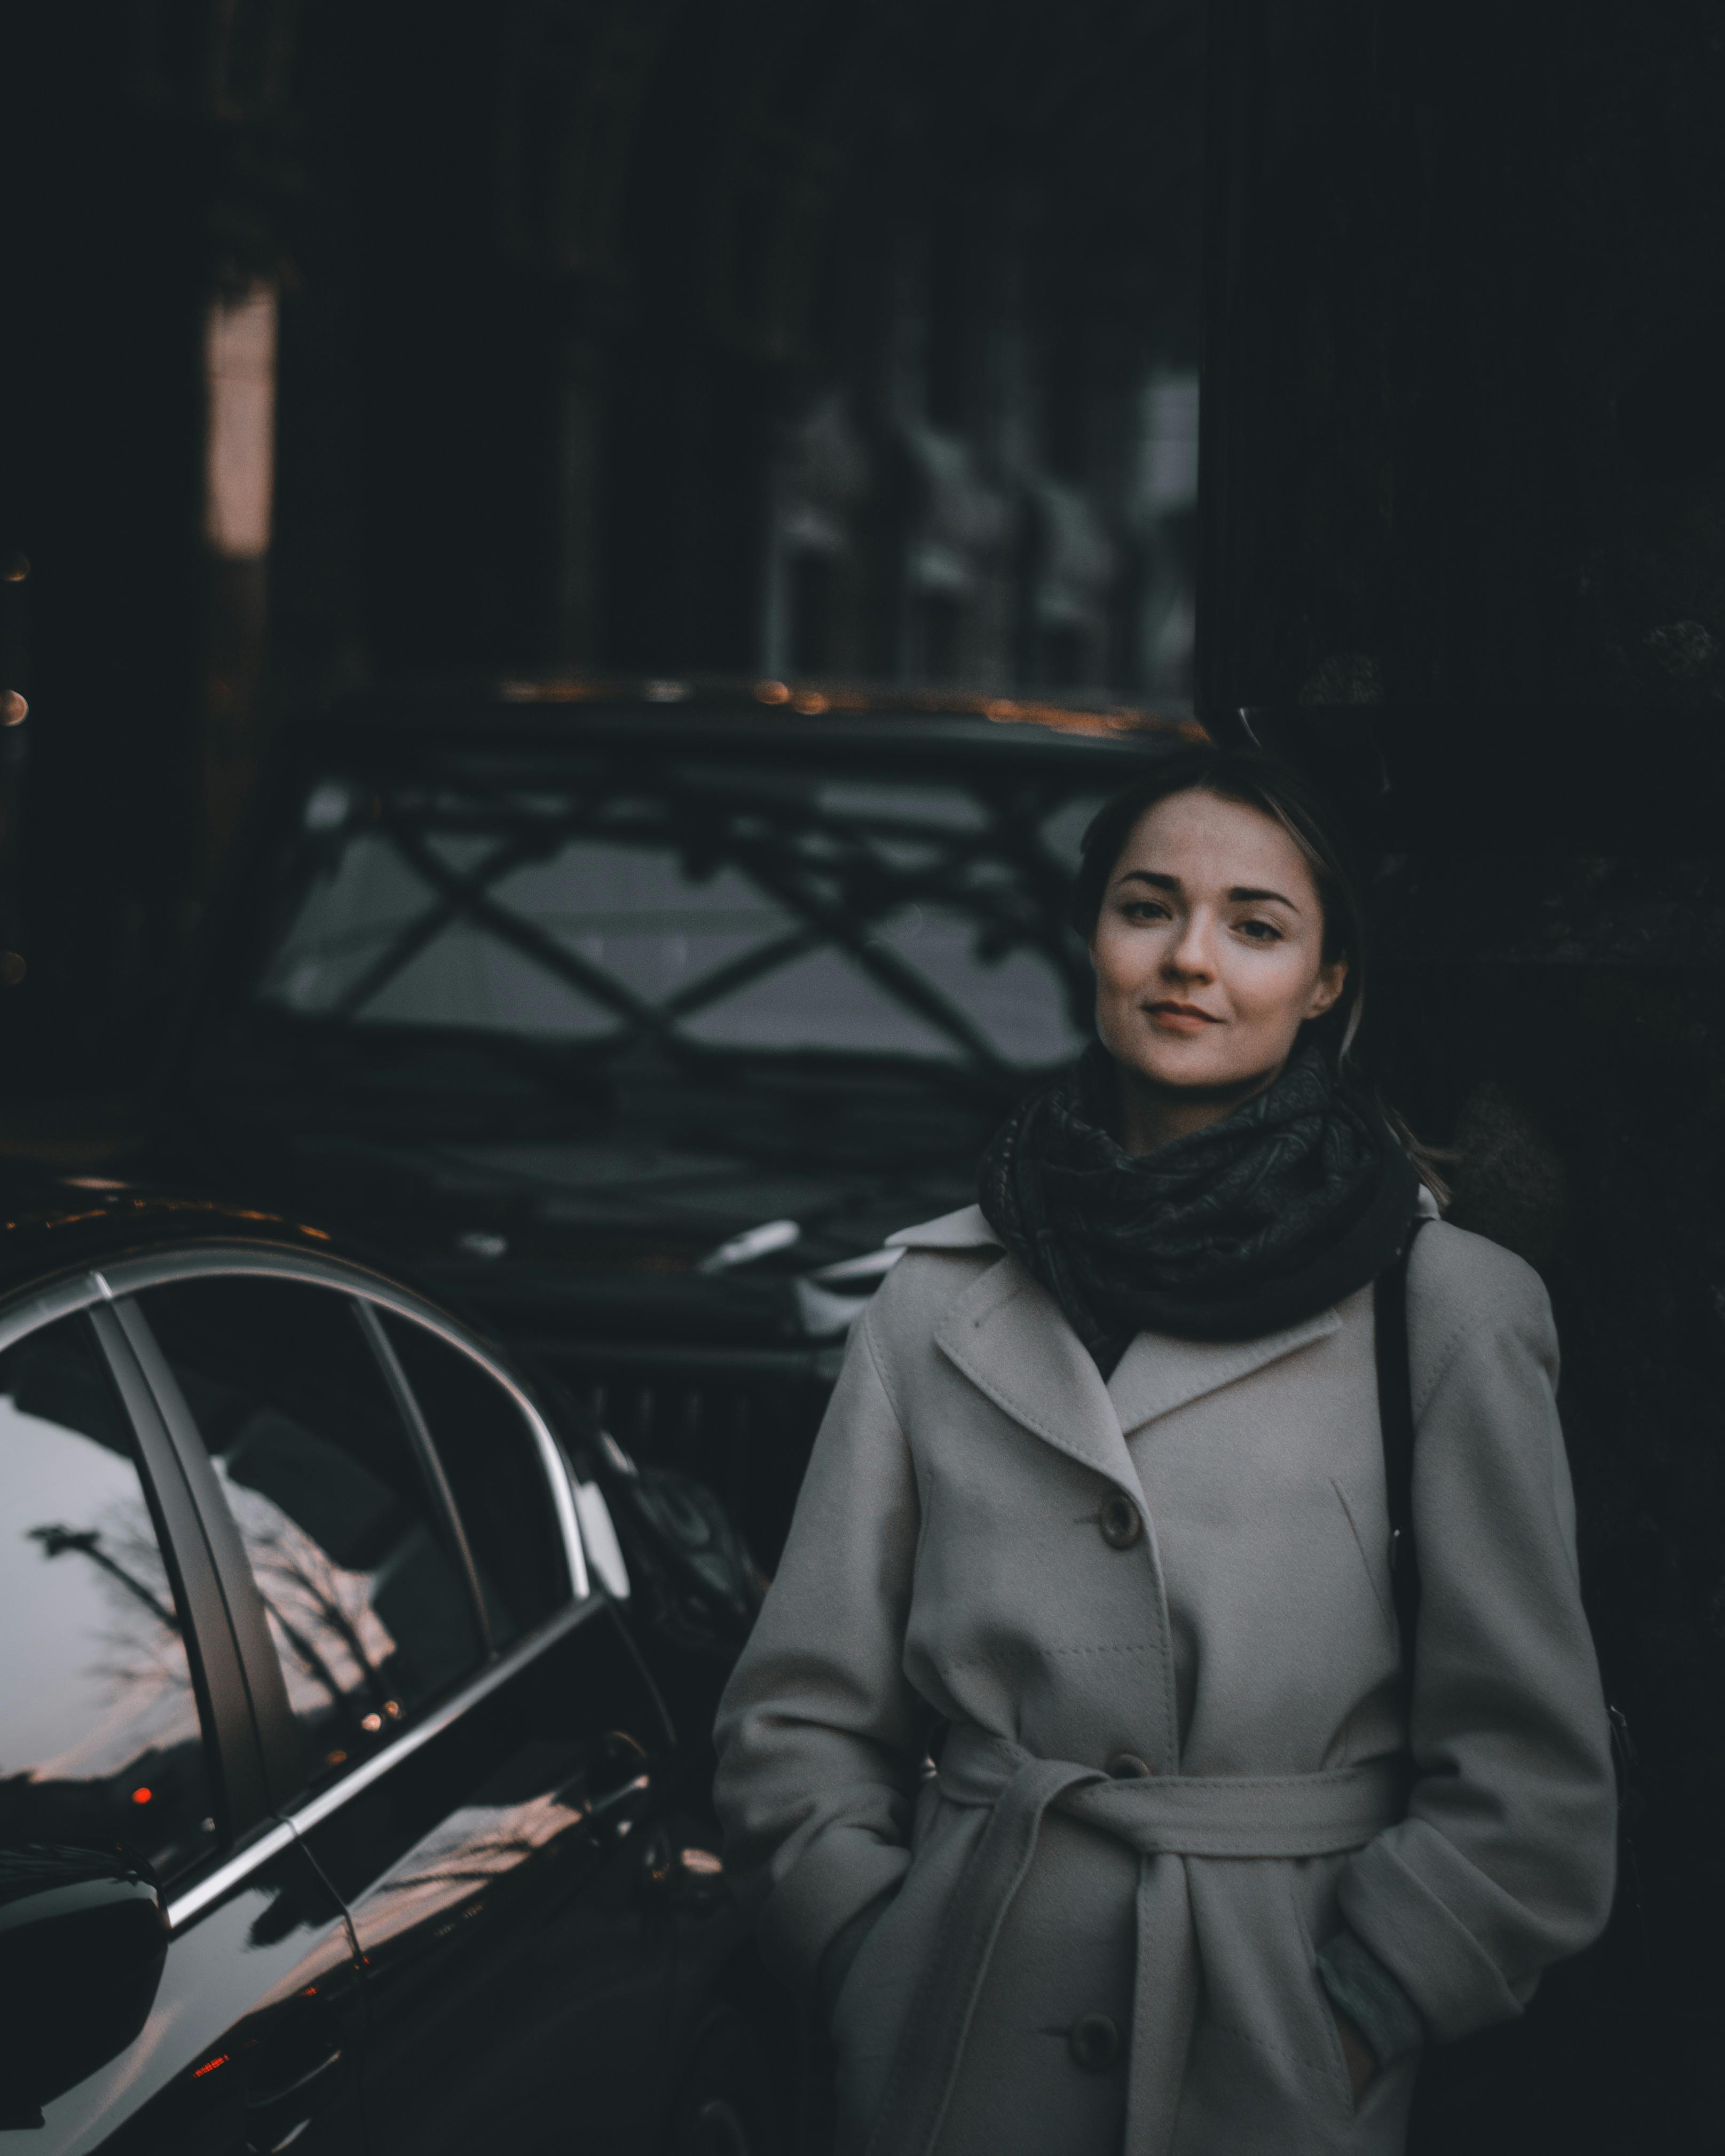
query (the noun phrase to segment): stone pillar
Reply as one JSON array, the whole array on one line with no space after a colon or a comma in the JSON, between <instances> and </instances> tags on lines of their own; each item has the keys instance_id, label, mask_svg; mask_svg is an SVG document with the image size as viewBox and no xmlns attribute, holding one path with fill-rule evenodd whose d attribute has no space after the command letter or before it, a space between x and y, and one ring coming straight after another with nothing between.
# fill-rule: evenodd
<instances>
[{"instance_id":1,"label":"stone pillar","mask_svg":"<svg viewBox=\"0 0 1725 2156\"><path fill-rule=\"evenodd\" d=\"M243 817L260 765L265 741L264 680L267 642L268 572L274 506L278 295L274 282L259 280L210 301L205 317L204 622L205 726L203 766L203 876L213 879Z\"/></svg>"}]
</instances>

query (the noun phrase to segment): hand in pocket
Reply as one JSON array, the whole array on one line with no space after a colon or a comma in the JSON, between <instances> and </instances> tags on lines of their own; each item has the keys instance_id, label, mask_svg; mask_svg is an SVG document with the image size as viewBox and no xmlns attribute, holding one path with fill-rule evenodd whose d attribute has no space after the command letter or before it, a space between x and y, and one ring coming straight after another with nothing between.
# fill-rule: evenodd
<instances>
[{"instance_id":1,"label":"hand in pocket","mask_svg":"<svg viewBox=\"0 0 1725 2156\"><path fill-rule=\"evenodd\" d=\"M1332 2003L1331 2010L1336 2023L1353 2093L1356 2101L1378 2071L1378 2061L1353 2022Z\"/></svg>"}]
</instances>

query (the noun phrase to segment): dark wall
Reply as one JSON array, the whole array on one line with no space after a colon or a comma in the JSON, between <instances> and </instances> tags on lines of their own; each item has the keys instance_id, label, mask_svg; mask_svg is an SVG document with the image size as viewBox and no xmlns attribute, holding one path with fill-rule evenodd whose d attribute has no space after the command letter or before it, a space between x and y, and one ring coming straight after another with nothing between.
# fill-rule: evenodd
<instances>
[{"instance_id":1,"label":"dark wall","mask_svg":"<svg viewBox=\"0 0 1725 2156\"><path fill-rule=\"evenodd\" d=\"M1725 1870L1717 1826L1725 1795L1725 1248L1720 1233L1725 1095L1725 853L1717 839L1725 726L1725 47L1716 9L1696 5L1403 10L1362 0L1219 0L1211 14L1199 708L1219 730L1290 747L1348 787L1378 863L1384 932L1369 1039L1386 1088L1428 1137L1455 1147L1456 1217L1522 1251L1547 1279L1565 1348L1563 1404L1580 1503L1584 1578L1611 1695L1628 1713L1643 1758L1645 1962L1625 1897L1611 1949L1558 1984L1540 2024L1544 2076L1496 2128L1518 2148L1663 2148L1692 2134L1716 2065Z\"/></svg>"},{"instance_id":2,"label":"dark wall","mask_svg":"<svg viewBox=\"0 0 1725 2156\"><path fill-rule=\"evenodd\" d=\"M1725 357L1725 261L1717 241L1725 192L1725 54L1716 8L1689 0L1626 10L1596 4L1399 11L1358 0L1294 8L1274 0L1226 0L1213 10L1201 699L1211 706L1378 705L1404 767L1453 806L1428 742L1462 738L1488 751L1522 741L1624 762L1629 741L1714 783L1725 671L1725 413L1717 388ZM1616 772L1604 797L1615 809L1625 776Z\"/></svg>"},{"instance_id":3,"label":"dark wall","mask_svg":"<svg viewBox=\"0 0 1725 2156\"><path fill-rule=\"evenodd\" d=\"M196 749L184 716L195 700L199 487L196 297L203 269L198 149L139 87L126 48L58 9L18 9L10 13L0 64L0 133L6 176L5 327L0 352L0 544L26 554L31 572L17 590L17 681L32 706L23 939L33 971L0 1017L59 991L81 955L106 990L151 937L172 933L179 867L193 843L187 774Z\"/></svg>"}]
</instances>

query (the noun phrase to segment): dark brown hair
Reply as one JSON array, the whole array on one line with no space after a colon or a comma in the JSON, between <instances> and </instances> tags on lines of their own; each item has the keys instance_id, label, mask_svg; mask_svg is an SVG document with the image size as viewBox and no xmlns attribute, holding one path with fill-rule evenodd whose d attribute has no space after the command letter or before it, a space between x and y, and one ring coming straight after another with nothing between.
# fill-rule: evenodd
<instances>
[{"instance_id":1,"label":"dark brown hair","mask_svg":"<svg viewBox=\"0 0 1725 2156\"><path fill-rule=\"evenodd\" d=\"M1339 815L1321 792L1297 768L1262 752L1205 747L1176 752L1102 805L1083 835L1069 911L1070 924L1087 943L1094 933L1108 884L1129 836L1142 815L1163 800L1185 792L1202 792L1256 809L1280 824L1298 848L1312 875L1323 916L1322 957L1327 963L1344 957L1348 968L1342 994L1330 1011L1308 1024L1337 1076L1351 1075L1352 1053L1363 1016L1368 952L1368 921L1363 887ZM1440 1203L1449 1196L1431 1151L1421 1145L1394 1109L1378 1097L1378 1104Z\"/></svg>"}]
</instances>

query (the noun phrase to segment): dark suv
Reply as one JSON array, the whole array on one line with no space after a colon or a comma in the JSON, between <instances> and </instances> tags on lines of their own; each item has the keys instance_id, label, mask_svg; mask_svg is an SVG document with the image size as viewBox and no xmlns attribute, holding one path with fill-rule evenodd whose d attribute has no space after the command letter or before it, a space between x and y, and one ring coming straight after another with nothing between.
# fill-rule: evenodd
<instances>
[{"instance_id":1,"label":"dark suv","mask_svg":"<svg viewBox=\"0 0 1725 2156\"><path fill-rule=\"evenodd\" d=\"M773 1562L846 1328L889 1263L886 1234L967 1200L981 1142L1028 1080L1072 1054L1089 1028L1089 968L1063 916L1079 834L1100 799L1193 728L1190 722L978 701L874 703L860 695L762 683L728 693L659 681L625 692L571 681L363 698L292 730L218 919L208 970L168 1072L164 1118L198 1170L357 1224L526 1353L635 1454L684 1466L722 1491L764 1563Z\"/></svg>"}]
</instances>

